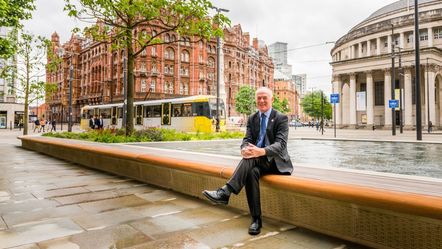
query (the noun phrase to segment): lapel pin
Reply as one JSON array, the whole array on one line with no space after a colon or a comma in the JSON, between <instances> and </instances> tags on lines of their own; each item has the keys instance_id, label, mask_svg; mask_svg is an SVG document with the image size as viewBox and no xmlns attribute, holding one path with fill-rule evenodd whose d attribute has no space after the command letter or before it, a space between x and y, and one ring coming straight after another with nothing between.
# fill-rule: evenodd
<instances>
[{"instance_id":1,"label":"lapel pin","mask_svg":"<svg viewBox=\"0 0 442 249\"><path fill-rule=\"evenodd\" d=\"M274 122L274 119L272 119L271 122Z\"/></svg>"}]
</instances>

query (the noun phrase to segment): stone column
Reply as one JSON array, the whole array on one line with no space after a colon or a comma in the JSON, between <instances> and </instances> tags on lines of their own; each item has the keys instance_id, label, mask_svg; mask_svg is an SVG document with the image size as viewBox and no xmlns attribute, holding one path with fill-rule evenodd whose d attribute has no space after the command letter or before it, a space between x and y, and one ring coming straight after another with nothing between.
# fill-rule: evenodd
<instances>
[{"instance_id":1,"label":"stone column","mask_svg":"<svg viewBox=\"0 0 442 249\"><path fill-rule=\"evenodd\" d=\"M356 75L357 74L354 73L350 74L350 93L349 100L350 108L349 106L350 116L350 126L355 127L356 125Z\"/></svg>"},{"instance_id":2,"label":"stone column","mask_svg":"<svg viewBox=\"0 0 442 249\"><path fill-rule=\"evenodd\" d=\"M389 69L388 69L384 71L384 127L386 128L390 128L392 124L392 117L391 110L389 107L389 101L391 97L391 74Z\"/></svg>"},{"instance_id":3,"label":"stone column","mask_svg":"<svg viewBox=\"0 0 442 249\"><path fill-rule=\"evenodd\" d=\"M369 39L367 42L367 56L371 56L371 42Z\"/></svg>"},{"instance_id":4,"label":"stone column","mask_svg":"<svg viewBox=\"0 0 442 249\"><path fill-rule=\"evenodd\" d=\"M425 116L424 124L427 125L429 120L435 125L436 121L435 120L436 116L435 109L435 73L431 68L429 69L425 69L430 71L426 72L425 70L425 87L424 86L425 92L424 94L425 98L425 114L422 116ZM428 113L429 113L429 117L429 119L428 118ZM429 112L428 109L429 107Z\"/></svg>"},{"instance_id":5,"label":"stone column","mask_svg":"<svg viewBox=\"0 0 442 249\"><path fill-rule=\"evenodd\" d=\"M405 44L405 39L404 34L402 31L400 34L399 41L399 45L402 50L406 49L405 48L404 46Z\"/></svg>"},{"instance_id":6,"label":"stone column","mask_svg":"<svg viewBox=\"0 0 442 249\"><path fill-rule=\"evenodd\" d=\"M358 58L364 57L363 56L362 47L362 43L359 43L358 46Z\"/></svg>"},{"instance_id":7,"label":"stone column","mask_svg":"<svg viewBox=\"0 0 442 249\"><path fill-rule=\"evenodd\" d=\"M349 125L349 105L350 93L349 84L343 83L342 84L342 109L341 107L342 115L342 125Z\"/></svg>"},{"instance_id":8,"label":"stone column","mask_svg":"<svg viewBox=\"0 0 442 249\"><path fill-rule=\"evenodd\" d=\"M376 50L376 54L379 55L381 54L381 47L380 38L378 38L380 37L376 38L377 49Z\"/></svg>"},{"instance_id":9,"label":"stone column","mask_svg":"<svg viewBox=\"0 0 442 249\"><path fill-rule=\"evenodd\" d=\"M427 27L428 37L428 47L433 47L433 31L431 27L429 27L428 29Z\"/></svg>"},{"instance_id":10,"label":"stone column","mask_svg":"<svg viewBox=\"0 0 442 249\"><path fill-rule=\"evenodd\" d=\"M404 124L406 128L411 128L413 125L412 115L413 111L412 98L412 76L411 72L412 68L408 67L404 69L404 120Z\"/></svg>"},{"instance_id":11,"label":"stone column","mask_svg":"<svg viewBox=\"0 0 442 249\"><path fill-rule=\"evenodd\" d=\"M353 45L350 47L351 51L351 59L354 59L355 57L355 45Z\"/></svg>"},{"instance_id":12,"label":"stone column","mask_svg":"<svg viewBox=\"0 0 442 249\"><path fill-rule=\"evenodd\" d=\"M367 92L366 90L367 98L367 110L366 108L367 116L367 126L371 127L374 123L374 89L372 73L371 71L367 71L366 74L366 82Z\"/></svg>"}]
</instances>

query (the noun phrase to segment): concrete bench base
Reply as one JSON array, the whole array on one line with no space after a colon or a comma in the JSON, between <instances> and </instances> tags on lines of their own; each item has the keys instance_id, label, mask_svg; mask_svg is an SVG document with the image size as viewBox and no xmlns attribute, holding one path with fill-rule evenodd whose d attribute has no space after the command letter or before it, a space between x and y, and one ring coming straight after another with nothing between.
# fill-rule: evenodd
<instances>
[{"instance_id":1,"label":"concrete bench base","mask_svg":"<svg viewBox=\"0 0 442 249\"><path fill-rule=\"evenodd\" d=\"M435 249L442 248L442 198L365 188L354 186L349 186L284 176L265 176L261 182L262 211L265 216L323 233L376 248L425 249ZM54 139L35 137L22 137L22 146L26 148L96 169L131 178L193 196L203 198L201 191L205 189L214 189L225 184L226 179L232 175L232 169L214 166L205 165L187 161L167 158L160 158L154 155L132 152L99 146L90 146L83 143L70 140ZM247 203L244 192L237 196L232 196L229 205L233 207L248 211Z\"/></svg>"}]
</instances>

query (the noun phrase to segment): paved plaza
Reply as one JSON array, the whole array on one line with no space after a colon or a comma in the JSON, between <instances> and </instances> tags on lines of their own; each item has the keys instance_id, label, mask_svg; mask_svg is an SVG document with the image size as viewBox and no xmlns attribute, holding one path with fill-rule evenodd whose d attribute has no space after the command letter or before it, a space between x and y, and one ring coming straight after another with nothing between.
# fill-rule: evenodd
<instances>
[{"instance_id":1,"label":"paved plaza","mask_svg":"<svg viewBox=\"0 0 442 249\"><path fill-rule=\"evenodd\" d=\"M228 207L212 205L208 202L128 179L100 172L20 148L20 141L15 138L20 132L1 130L0 135L0 169L2 173L0 180L0 248L28 249L121 248L342 248L366 248L361 246L270 219L264 219L264 227L260 236L252 237L246 232L250 221L248 214Z\"/></svg>"}]
</instances>

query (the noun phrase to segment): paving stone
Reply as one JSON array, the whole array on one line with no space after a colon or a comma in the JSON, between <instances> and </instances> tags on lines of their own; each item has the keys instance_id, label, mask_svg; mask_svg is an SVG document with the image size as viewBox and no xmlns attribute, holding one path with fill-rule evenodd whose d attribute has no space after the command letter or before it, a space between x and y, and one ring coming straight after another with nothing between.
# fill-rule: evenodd
<instances>
[{"instance_id":1,"label":"paving stone","mask_svg":"<svg viewBox=\"0 0 442 249\"><path fill-rule=\"evenodd\" d=\"M33 193L36 197L40 199L54 197L59 197L84 193L90 192L89 190L83 187L71 187L73 188L69 188L53 189L44 191L34 192Z\"/></svg>"},{"instance_id":2,"label":"paving stone","mask_svg":"<svg viewBox=\"0 0 442 249\"><path fill-rule=\"evenodd\" d=\"M11 249L40 249L40 247L39 247L35 244L28 244L30 245L25 245L16 247L8 248Z\"/></svg>"},{"instance_id":3,"label":"paving stone","mask_svg":"<svg viewBox=\"0 0 442 249\"><path fill-rule=\"evenodd\" d=\"M23 226L19 226L5 231L0 231L0 242L1 240L0 248L6 248L34 243L55 238L74 234L79 233L83 231L83 229L69 219L57 219L55 220L46 221L40 222L36 222L32 224L28 224Z\"/></svg>"},{"instance_id":4,"label":"paving stone","mask_svg":"<svg viewBox=\"0 0 442 249\"><path fill-rule=\"evenodd\" d=\"M144 205L150 203L144 199L138 197L134 195L129 195L131 196L127 196L116 198L91 202L79 204L80 207L87 211L95 213L113 210L129 207L136 206Z\"/></svg>"},{"instance_id":5,"label":"paving stone","mask_svg":"<svg viewBox=\"0 0 442 249\"><path fill-rule=\"evenodd\" d=\"M84 212L84 210L78 206L74 205L66 206L48 208L44 208L34 211L27 212L23 212L19 214L15 213L10 213L3 216L3 218L7 225L10 227L16 226L25 223L38 221L45 220L53 218L67 217L76 215L80 214Z\"/></svg>"},{"instance_id":6,"label":"paving stone","mask_svg":"<svg viewBox=\"0 0 442 249\"><path fill-rule=\"evenodd\" d=\"M127 247L124 249L142 249L150 248L173 249L181 248L192 249L208 249L212 248L205 244L191 238L191 237L184 235L180 234L182 235L177 235L173 237L161 240L154 241L147 243L146 243L131 247Z\"/></svg>"},{"instance_id":7,"label":"paving stone","mask_svg":"<svg viewBox=\"0 0 442 249\"><path fill-rule=\"evenodd\" d=\"M145 199L152 202L158 201L162 201L175 198L174 199L178 198L178 196L177 194L170 191L160 190L156 190L149 193L141 194L137 194L138 197Z\"/></svg>"},{"instance_id":8,"label":"paving stone","mask_svg":"<svg viewBox=\"0 0 442 249\"><path fill-rule=\"evenodd\" d=\"M127 225L118 225L120 226L111 227L99 230L89 231L81 233L71 236L59 239L56 239L38 243L39 247L42 249L55 249L59 248L61 249L70 248L93 249L125 248L150 241L152 240L147 236Z\"/></svg>"},{"instance_id":9,"label":"paving stone","mask_svg":"<svg viewBox=\"0 0 442 249\"><path fill-rule=\"evenodd\" d=\"M6 204L1 204L0 202L0 215L5 215L11 213L32 212L30 211L54 207L58 205L57 201L43 199L45 200L41 200L33 199L35 200L21 201L17 201L9 202Z\"/></svg>"}]
</instances>

